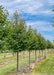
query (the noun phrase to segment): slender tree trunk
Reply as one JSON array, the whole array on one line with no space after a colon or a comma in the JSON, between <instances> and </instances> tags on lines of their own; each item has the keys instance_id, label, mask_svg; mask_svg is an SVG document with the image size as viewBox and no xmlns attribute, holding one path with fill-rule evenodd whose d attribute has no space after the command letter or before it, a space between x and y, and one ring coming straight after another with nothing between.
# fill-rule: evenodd
<instances>
[{"instance_id":1,"label":"slender tree trunk","mask_svg":"<svg viewBox=\"0 0 54 75\"><path fill-rule=\"evenodd\" d=\"M11 54L14 56L14 53Z\"/></svg>"},{"instance_id":2,"label":"slender tree trunk","mask_svg":"<svg viewBox=\"0 0 54 75\"><path fill-rule=\"evenodd\" d=\"M19 50L17 53L17 73L19 69Z\"/></svg>"},{"instance_id":3,"label":"slender tree trunk","mask_svg":"<svg viewBox=\"0 0 54 75\"><path fill-rule=\"evenodd\" d=\"M4 58L6 58L6 53L4 53Z\"/></svg>"},{"instance_id":4,"label":"slender tree trunk","mask_svg":"<svg viewBox=\"0 0 54 75\"><path fill-rule=\"evenodd\" d=\"M46 48L45 50L45 58L46 56Z\"/></svg>"},{"instance_id":5,"label":"slender tree trunk","mask_svg":"<svg viewBox=\"0 0 54 75\"><path fill-rule=\"evenodd\" d=\"M48 48L48 50L49 50L49 49Z\"/></svg>"},{"instance_id":6,"label":"slender tree trunk","mask_svg":"<svg viewBox=\"0 0 54 75\"><path fill-rule=\"evenodd\" d=\"M49 52L50 54L50 49Z\"/></svg>"},{"instance_id":7,"label":"slender tree trunk","mask_svg":"<svg viewBox=\"0 0 54 75\"><path fill-rule=\"evenodd\" d=\"M39 63L40 61L40 49L39 51Z\"/></svg>"},{"instance_id":8,"label":"slender tree trunk","mask_svg":"<svg viewBox=\"0 0 54 75\"><path fill-rule=\"evenodd\" d=\"M36 62L36 49L35 51L35 64Z\"/></svg>"},{"instance_id":9,"label":"slender tree trunk","mask_svg":"<svg viewBox=\"0 0 54 75\"><path fill-rule=\"evenodd\" d=\"M43 49L42 51L42 57L43 55Z\"/></svg>"},{"instance_id":10,"label":"slender tree trunk","mask_svg":"<svg viewBox=\"0 0 54 75\"><path fill-rule=\"evenodd\" d=\"M46 56L47 54L47 48L46 50Z\"/></svg>"},{"instance_id":11,"label":"slender tree trunk","mask_svg":"<svg viewBox=\"0 0 54 75\"><path fill-rule=\"evenodd\" d=\"M40 57L40 49L39 51L39 59Z\"/></svg>"},{"instance_id":12,"label":"slender tree trunk","mask_svg":"<svg viewBox=\"0 0 54 75\"><path fill-rule=\"evenodd\" d=\"M47 50L47 55L48 53L48 48Z\"/></svg>"},{"instance_id":13,"label":"slender tree trunk","mask_svg":"<svg viewBox=\"0 0 54 75\"><path fill-rule=\"evenodd\" d=\"M35 51L35 64L36 66L37 55L36 49Z\"/></svg>"},{"instance_id":14,"label":"slender tree trunk","mask_svg":"<svg viewBox=\"0 0 54 75\"><path fill-rule=\"evenodd\" d=\"M23 50L23 58L24 60L24 56L25 52Z\"/></svg>"},{"instance_id":15,"label":"slender tree trunk","mask_svg":"<svg viewBox=\"0 0 54 75\"><path fill-rule=\"evenodd\" d=\"M30 49L29 51L29 71L30 69Z\"/></svg>"},{"instance_id":16,"label":"slender tree trunk","mask_svg":"<svg viewBox=\"0 0 54 75\"><path fill-rule=\"evenodd\" d=\"M8 55L10 58L11 56L11 54L9 50Z\"/></svg>"},{"instance_id":17,"label":"slender tree trunk","mask_svg":"<svg viewBox=\"0 0 54 75\"><path fill-rule=\"evenodd\" d=\"M52 53L52 48L51 51Z\"/></svg>"},{"instance_id":18,"label":"slender tree trunk","mask_svg":"<svg viewBox=\"0 0 54 75\"><path fill-rule=\"evenodd\" d=\"M49 48L49 52L50 54L50 50Z\"/></svg>"},{"instance_id":19,"label":"slender tree trunk","mask_svg":"<svg viewBox=\"0 0 54 75\"><path fill-rule=\"evenodd\" d=\"M50 52L51 54L51 50L50 48Z\"/></svg>"},{"instance_id":20,"label":"slender tree trunk","mask_svg":"<svg viewBox=\"0 0 54 75\"><path fill-rule=\"evenodd\" d=\"M51 54L51 49L50 52Z\"/></svg>"}]
</instances>

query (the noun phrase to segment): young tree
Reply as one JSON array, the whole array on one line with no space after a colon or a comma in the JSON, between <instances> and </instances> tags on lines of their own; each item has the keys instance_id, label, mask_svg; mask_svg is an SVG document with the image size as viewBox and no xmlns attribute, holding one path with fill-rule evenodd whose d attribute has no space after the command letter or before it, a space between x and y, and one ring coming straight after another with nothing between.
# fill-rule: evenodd
<instances>
[{"instance_id":1,"label":"young tree","mask_svg":"<svg viewBox=\"0 0 54 75\"><path fill-rule=\"evenodd\" d=\"M32 49L32 45L33 41L32 42L33 39L32 38L33 34L32 36L32 29L30 24L27 32L27 46L29 53L29 70L30 68L30 53Z\"/></svg>"},{"instance_id":2,"label":"young tree","mask_svg":"<svg viewBox=\"0 0 54 75\"><path fill-rule=\"evenodd\" d=\"M53 48L53 45L51 41L47 40L47 48L49 53L49 49Z\"/></svg>"},{"instance_id":3,"label":"young tree","mask_svg":"<svg viewBox=\"0 0 54 75\"><path fill-rule=\"evenodd\" d=\"M17 71L18 73L18 68L19 64L18 66L19 62L19 51L21 51L25 50L26 46L26 26L25 19L24 21L22 17L21 19L20 13L19 15L17 11L14 12L14 16L13 19L14 17L13 21L13 25L10 26L9 24L10 28L10 35L6 36L8 37L7 40L8 44L9 42L9 49L13 51L13 52L17 52Z\"/></svg>"},{"instance_id":4,"label":"young tree","mask_svg":"<svg viewBox=\"0 0 54 75\"><path fill-rule=\"evenodd\" d=\"M42 50L42 56L43 54L43 50L46 49L46 41L44 37L39 33L38 36L38 40L39 48L38 46L39 52L39 58L40 56L40 50Z\"/></svg>"},{"instance_id":5,"label":"young tree","mask_svg":"<svg viewBox=\"0 0 54 75\"><path fill-rule=\"evenodd\" d=\"M37 31L38 30L34 29L32 30L33 34L33 45L32 49L35 50L35 66L36 64L37 55L36 50L37 52L39 45L38 47L38 42Z\"/></svg>"}]
</instances>

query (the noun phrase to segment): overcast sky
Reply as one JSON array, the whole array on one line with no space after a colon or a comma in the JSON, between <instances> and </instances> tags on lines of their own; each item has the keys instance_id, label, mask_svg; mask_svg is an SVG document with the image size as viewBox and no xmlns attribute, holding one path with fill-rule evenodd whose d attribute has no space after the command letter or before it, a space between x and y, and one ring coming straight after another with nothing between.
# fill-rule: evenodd
<instances>
[{"instance_id":1,"label":"overcast sky","mask_svg":"<svg viewBox=\"0 0 54 75\"><path fill-rule=\"evenodd\" d=\"M54 32L54 28L52 26L52 17L54 14L54 13L52 13L51 9L52 11L52 5L54 4L54 0L0 0L0 5L3 5L9 12L9 16L10 18L13 14L15 10L19 10L23 15L24 16L27 23L27 26L31 25L33 29L34 28L35 28L40 32L41 32L42 35L47 39L48 39L53 42L54 37L53 39Z\"/></svg>"}]
</instances>

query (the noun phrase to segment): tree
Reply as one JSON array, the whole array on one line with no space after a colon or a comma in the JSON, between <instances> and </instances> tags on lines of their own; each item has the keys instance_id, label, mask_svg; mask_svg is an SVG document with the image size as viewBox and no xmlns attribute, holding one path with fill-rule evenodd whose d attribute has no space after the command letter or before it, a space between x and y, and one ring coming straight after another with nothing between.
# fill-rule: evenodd
<instances>
[{"instance_id":1,"label":"tree","mask_svg":"<svg viewBox=\"0 0 54 75\"><path fill-rule=\"evenodd\" d=\"M53 43L51 41L47 40L47 47L48 51L50 51L48 50L53 48Z\"/></svg>"},{"instance_id":2,"label":"tree","mask_svg":"<svg viewBox=\"0 0 54 75\"><path fill-rule=\"evenodd\" d=\"M27 46L29 53L29 70L30 68L30 52L32 49L32 42L33 44L32 37L32 31L31 26L30 24L27 32Z\"/></svg>"},{"instance_id":3,"label":"tree","mask_svg":"<svg viewBox=\"0 0 54 75\"><path fill-rule=\"evenodd\" d=\"M38 30L34 29L32 30L33 34L32 37L33 35L33 48L31 49L35 50L35 64L36 66L36 61L37 57L36 50L38 50L38 46L39 48L38 43L37 31Z\"/></svg>"},{"instance_id":4,"label":"tree","mask_svg":"<svg viewBox=\"0 0 54 75\"><path fill-rule=\"evenodd\" d=\"M43 50L46 49L46 41L44 37L39 33L38 36L38 42L39 48L38 46L39 52L39 58L40 56L40 50L42 50L42 56L43 54Z\"/></svg>"},{"instance_id":5,"label":"tree","mask_svg":"<svg viewBox=\"0 0 54 75\"><path fill-rule=\"evenodd\" d=\"M21 15L17 13L19 12L17 11L14 12L14 18L13 16L14 20L13 18L13 24L8 26L10 26L9 30L10 29L9 33L11 34L7 36L7 39L6 39L9 44L9 50L12 50L13 52L17 52L17 73L18 71L19 58L19 51L21 51L25 50L26 46L26 25L25 20L22 20L24 19L19 16ZM12 22L11 21L11 23L12 23Z\"/></svg>"}]
</instances>

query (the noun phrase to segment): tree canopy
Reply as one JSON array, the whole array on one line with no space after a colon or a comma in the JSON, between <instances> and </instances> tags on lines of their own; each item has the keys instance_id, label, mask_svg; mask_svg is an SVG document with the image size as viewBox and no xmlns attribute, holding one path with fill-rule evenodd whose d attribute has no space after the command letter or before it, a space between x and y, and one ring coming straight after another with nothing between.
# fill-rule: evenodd
<instances>
[{"instance_id":1,"label":"tree canopy","mask_svg":"<svg viewBox=\"0 0 54 75\"><path fill-rule=\"evenodd\" d=\"M0 49L4 49L1 47L3 46L8 48L3 48L6 49L11 50L15 52L19 51L28 50L42 50L48 48L54 48L54 44L48 40L47 40L39 33L38 33L36 29L32 29L30 24L28 28L27 27L26 22L24 18L25 17L22 17L20 13L16 10L13 15L13 19L11 20L9 20L7 19L8 15L9 15L7 10L5 9L3 8L5 7L0 6L0 11L1 9L0 14Z\"/></svg>"}]
</instances>

